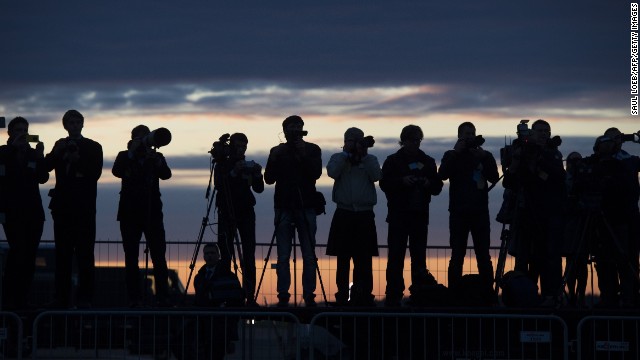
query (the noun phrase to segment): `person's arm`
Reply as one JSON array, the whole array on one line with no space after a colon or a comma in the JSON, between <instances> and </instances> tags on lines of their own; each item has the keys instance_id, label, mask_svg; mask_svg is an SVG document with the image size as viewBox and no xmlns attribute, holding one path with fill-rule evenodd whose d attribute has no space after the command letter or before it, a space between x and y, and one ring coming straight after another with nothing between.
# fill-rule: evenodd
<instances>
[{"instance_id":1,"label":"person's arm","mask_svg":"<svg viewBox=\"0 0 640 360\"><path fill-rule=\"evenodd\" d=\"M393 193L397 191L403 186L402 180L403 176L400 171L397 167L395 163L395 157L391 154L384 162L381 170L382 176L379 182L379 185L382 191L388 194Z\"/></svg>"},{"instance_id":2,"label":"person's arm","mask_svg":"<svg viewBox=\"0 0 640 360\"><path fill-rule=\"evenodd\" d=\"M429 162L426 164L427 168L427 175L428 185L427 185L430 195L439 195L443 187L443 182L438 175L436 165L434 159L429 159Z\"/></svg>"},{"instance_id":3,"label":"person's arm","mask_svg":"<svg viewBox=\"0 0 640 360\"><path fill-rule=\"evenodd\" d=\"M482 173L484 178L488 181L493 184L499 181L500 176L499 175L496 161L492 154L488 151L484 151L484 156L482 160L482 166L483 168Z\"/></svg>"},{"instance_id":4,"label":"person's arm","mask_svg":"<svg viewBox=\"0 0 640 360\"><path fill-rule=\"evenodd\" d=\"M331 157L327 165L327 175L333 179L338 179L341 175L348 163L349 154L343 151L344 152L333 154Z\"/></svg>"},{"instance_id":5,"label":"person's arm","mask_svg":"<svg viewBox=\"0 0 640 360\"><path fill-rule=\"evenodd\" d=\"M264 185L265 185L262 173L262 167L258 164L256 163L253 174L252 173L253 178L252 179L251 186L254 192L258 193L262 193L264 190Z\"/></svg>"},{"instance_id":6,"label":"person's arm","mask_svg":"<svg viewBox=\"0 0 640 360\"><path fill-rule=\"evenodd\" d=\"M371 182L375 182L379 181L382 177L382 171L380 165L376 156L368 154L362 158L362 163L367 174Z\"/></svg>"},{"instance_id":7,"label":"person's arm","mask_svg":"<svg viewBox=\"0 0 640 360\"><path fill-rule=\"evenodd\" d=\"M452 170L455 166L455 164L457 157L456 151L450 150L445 152L441 161L440 167L438 170L438 174L441 180L446 180L450 178L452 173Z\"/></svg>"},{"instance_id":8,"label":"person's arm","mask_svg":"<svg viewBox=\"0 0 640 360\"><path fill-rule=\"evenodd\" d=\"M171 178L172 174L171 170L168 165L165 158L162 153L158 152L154 154L154 159L153 159L159 179L164 180Z\"/></svg>"}]
</instances>

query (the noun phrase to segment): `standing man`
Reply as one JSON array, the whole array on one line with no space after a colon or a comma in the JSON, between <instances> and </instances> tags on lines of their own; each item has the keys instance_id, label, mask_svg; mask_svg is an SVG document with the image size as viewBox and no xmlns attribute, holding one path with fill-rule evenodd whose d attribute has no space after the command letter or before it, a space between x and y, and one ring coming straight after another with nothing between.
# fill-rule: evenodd
<instances>
[{"instance_id":1,"label":"standing man","mask_svg":"<svg viewBox=\"0 0 640 360\"><path fill-rule=\"evenodd\" d=\"M49 175L44 166L44 146L42 142L38 142L35 149L30 147L27 139L29 124L24 117L16 117L8 123L8 137L7 145L0 146L0 222L3 226L9 248L6 259L6 264L2 290L3 298L3 309L8 310L21 309L26 307L31 283L34 276L36 252L41 239L45 217L38 185L43 184L48 180Z\"/></svg>"},{"instance_id":2,"label":"standing man","mask_svg":"<svg viewBox=\"0 0 640 360\"><path fill-rule=\"evenodd\" d=\"M327 166L327 174L335 180L332 195L332 199L337 205L332 221L327 246L327 255L337 256L336 283L338 290L335 296L338 305L346 305L349 298L349 280L350 260L354 261L353 278L353 286L351 294L351 303L355 305L374 306L372 263L372 256L378 256L377 235L373 208L377 202L375 183L380 180L382 174L378 160L374 155L368 154L368 148L373 146L374 141L371 135L365 138L362 130L355 128L348 128L344 135L344 141L343 152L332 155Z\"/></svg>"},{"instance_id":3,"label":"standing man","mask_svg":"<svg viewBox=\"0 0 640 360\"><path fill-rule=\"evenodd\" d=\"M156 301L159 306L168 306L168 273L165 255L166 251L166 243L162 207L161 194L159 190L159 180L168 180L172 174L163 155L152 148L149 139L150 129L144 125L138 125L131 131L131 139L128 143L126 151L119 152L114 163L112 170L113 175L122 179L119 205L117 219L120 223L120 227L125 255L125 266L127 289L131 307L138 306L140 299L140 274L138 262L140 241L143 233L152 259L156 293Z\"/></svg>"},{"instance_id":4,"label":"standing man","mask_svg":"<svg viewBox=\"0 0 640 360\"><path fill-rule=\"evenodd\" d=\"M476 137L476 127L470 122L464 122L458 126L458 140L453 149L444 153L438 173L443 181L449 179L450 183L449 196L449 208L450 216L449 221L451 256L448 269L448 280L449 288L454 288L462 277L462 272L467 246L468 236L471 232L477 263L478 271L488 289L492 287L493 277L493 269L489 251L490 243L490 222L488 206L488 182L493 184L500 180L495 159L490 152L484 150L480 147L484 141L481 136Z\"/></svg>"},{"instance_id":5,"label":"standing man","mask_svg":"<svg viewBox=\"0 0 640 360\"><path fill-rule=\"evenodd\" d=\"M442 180L438 177L436 165L434 159L420 150L420 144L423 138L423 133L420 127L415 125L408 125L402 129L400 142L401 148L394 154L388 156L382 167L382 177L379 185L386 195L388 210L387 221L389 225L388 230L388 262L386 272L386 278L387 282L385 306L395 307L400 306L405 286L403 276L404 260L408 241L411 260L411 289L426 284L432 277L426 267L426 254L429 218L429 207L431 196L440 194L443 186Z\"/></svg>"},{"instance_id":6,"label":"standing man","mask_svg":"<svg viewBox=\"0 0 640 360\"><path fill-rule=\"evenodd\" d=\"M566 200L565 171L562 160L562 155L558 149L560 142L559 137L551 138L551 129L548 122L540 119L533 123L529 140L514 143L513 158L511 165L505 173L503 183L504 187L513 190L518 196L516 215L514 224L516 229L510 247L511 252L515 255L515 270L526 273L535 284L540 277L541 294L544 298L543 306L555 306L562 281L562 269L561 248L564 223L563 212Z\"/></svg>"},{"instance_id":7,"label":"standing man","mask_svg":"<svg viewBox=\"0 0 640 360\"><path fill-rule=\"evenodd\" d=\"M288 306L290 295L289 290L291 282L290 267L289 261L291 253L294 228L297 229L298 237L302 252L303 262L303 272L302 276L303 296L306 306L311 307L316 306L315 297L317 259L315 253L316 215L316 180L320 178L322 171L321 149L315 144L304 142L303 137L308 133L303 130L304 123L301 117L297 115L293 115L286 118L282 124L284 134L287 142L271 148L264 175L265 182L270 185L275 183L275 193L274 197L276 237L278 258L277 267L277 288L279 301L278 306Z\"/></svg>"},{"instance_id":8,"label":"standing man","mask_svg":"<svg viewBox=\"0 0 640 360\"><path fill-rule=\"evenodd\" d=\"M54 233L56 260L55 278L56 290L54 306L65 308L72 305L70 301L72 266L73 256L77 257L78 273L77 306L90 308L94 289L94 251L96 232L96 207L97 183L102 173L103 157L101 144L82 136L84 116L76 110L69 110L64 115L62 121L68 137L57 140L52 150L45 158L47 171L55 170L56 182L55 188L49 192L51 199L49 206L54 222Z\"/></svg>"},{"instance_id":9,"label":"standing man","mask_svg":"<svg viewBox=\"0 0 640 360\"><path fill-rule=\"evenodd\" d=\"M255 299L256 275L255 256L256 239L255 232L255 213L254 208L256 201L253 192L260 193L264 192L264 183L261 166L253 161L245 161L245 153L247 149L248 139L244 133L235 133L230 136L230 154L226 160L216 165L215 184L217 192L216 205L218 209L218 243L220 247L221 257L224 266L230 267L234 252L234 242L237 230L241 240L241 251L240 263L242 270L243 287L246 293L247 305L252 306L257 306Z\"/></svg>"},{"instance_id":10,"label":"standing man","mask_svg":"<svg viewBox=\"0 0 640 360\"><path fill-rule=\"evenodd\" d=\"M622 301L622 307L636 307L640 306L640 285L637 280L639 268L640 242L640 210L638 205L640 200L640 182L639 178L640 170L640 157L636 155L632 155L622 149L623 135L616 127L607 129L604 135L612 139L615 145L614 150L613 157L621 161L625 166L626 171L625 176L629 177L633 186L631 196L627 197L625 201L632 212L628 222L629 226L628 256L635 275L635 280L632 276L633 284L632 294L624 294ZM628 141L640 143L640 131L630 136L634 140L626 139Z\"/></svg>"}]
</instances>

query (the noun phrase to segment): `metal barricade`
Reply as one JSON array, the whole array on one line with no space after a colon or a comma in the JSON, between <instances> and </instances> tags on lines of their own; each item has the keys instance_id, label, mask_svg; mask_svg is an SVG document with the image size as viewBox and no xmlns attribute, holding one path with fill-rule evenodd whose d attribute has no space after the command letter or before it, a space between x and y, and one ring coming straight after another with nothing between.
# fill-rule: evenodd
<instances>
[{"instance_id":1,"label":"metal barricade","mask_svg":"<svg viewBox=\"0 0 640 360\"><path fill-rule=\"evenodd\" d=\"M354 313L342 313L322 313L315 316L309 326L309 338L308 342L310 358L355 359L552 359L568 359L568 332L566 323L560 317L552 316L488 314Z\"/></svg>"},{"instance_id":2,"label":"metal barricade","mask_svg":"<svg viewBox=\"0 0 640 360\"><path fill-rule=\"evenodd\" d=\"M578 359L640 359L640 316L589 316L584 318L579 322L577 330Z\"/></svg>"},{"instance_id":3,"label":"metal barricade","mask_svg":"<svg viewBox=\"0 0 640 360\"><path fill-rule=\"evenodd\" d=\"M23 324L21 319L15 313L0 311L0 359L13 358L22 359L23 341Z\"/></svg>"},{"instance_id":4,"label":"metal barricade","mask_svg":"<svg viewBox=\"0 0 640 360\"><path fill-rule=\"evenodd\" d=\"M289 313L275 312L221 311L216 310L206 311L159 311L155 309L147 311L53 311L41 313L33 322L33 358L61 359L118 358L134 357L138 359L211 359L223 355L227 359L269 359L300 358L299 334L301 327L297 318Z\"/></svg>"}]
</instances>

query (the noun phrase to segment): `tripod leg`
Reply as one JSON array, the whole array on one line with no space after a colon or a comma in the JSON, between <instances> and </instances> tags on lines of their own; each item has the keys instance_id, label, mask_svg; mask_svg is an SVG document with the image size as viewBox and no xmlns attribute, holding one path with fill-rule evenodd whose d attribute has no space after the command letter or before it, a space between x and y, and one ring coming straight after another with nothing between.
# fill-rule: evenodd
<instances>
[{"instance_id":1,"label":"tripod leg","mask_svg":"<svg viewBox=\"0 0 640 360\"><path fill-rule=\"evenodd\" d=\"M257 301L263 280L270 256L276 237L277 225L274 230L268 250L267 254L264 260L264 265L261 274L259 282L255 292L255 295L254 302L258 302Z\"/></svg>"},{"instance_id":2,"label":"tripod leg","mask_svg":"<svg viewBox=\"0 0 640 360\"><path fill-rule=\"evenodd\" d=\"M500 285L504 274L504 270L510 233L508 232L511 230L506 228L506 224L503 224L501 234L501 244L498 259L496 266L495 279L495 296L497 297L499 293Z\"/></svg>"}]
</instances>

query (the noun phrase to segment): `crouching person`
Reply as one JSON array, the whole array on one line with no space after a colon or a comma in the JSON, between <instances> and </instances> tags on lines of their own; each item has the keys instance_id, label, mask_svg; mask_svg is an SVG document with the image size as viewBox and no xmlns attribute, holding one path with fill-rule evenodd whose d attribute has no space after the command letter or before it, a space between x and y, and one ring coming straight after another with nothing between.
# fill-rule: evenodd
<instances>
[{"instance_id":1,"label":"crouching person","mask_svg":"<svg viewBox=\"0 0 640 360\"><path fill-rule=\"evenodd\" d=\"M244 291L237 276L227 267L220 262L221 256L217 244L209 243L204 246L203 253L205 264L200 269L194 279L194 286L196 294L195 305L199 307L238 307L244 305L245 298ZM198 317L198 335L193 337L194 343L192 350L198 351L193 356L199 358L223 359L225 354L234 352L235 348L233 342L238 339L237 318L233 316L214 316L213 318L205 317Z\"/></svg>"}]
</instances>

